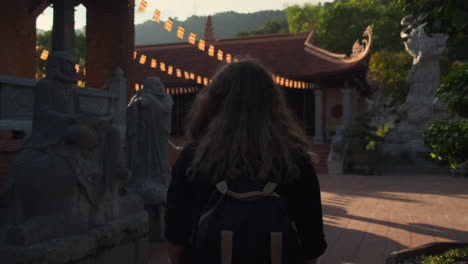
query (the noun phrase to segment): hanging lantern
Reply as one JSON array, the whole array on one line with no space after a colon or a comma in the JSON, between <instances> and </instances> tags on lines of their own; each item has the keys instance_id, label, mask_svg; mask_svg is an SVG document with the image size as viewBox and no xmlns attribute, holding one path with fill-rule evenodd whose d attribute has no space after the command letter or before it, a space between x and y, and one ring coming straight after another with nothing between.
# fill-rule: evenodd
<instances>
[{"instance_id":1,"label":"hanging lantern","mask_svg":"<svg viewBox=\"0 0 468 264\"><path fill-rule=\"evenodd\" d=\"M179 26L177 32L177 37L181 39L182 39L184 38L185 28L184 28L181 26Z\"/></svg>"},{"instance_id":2,"label":"hanging lantern","mask_svg":"<svg viewBox=\"0 0 468 264\"><path fill-rule=\"evenodd\" d=\"M200 39L199 42L198 49L204 51L205 49L205 41L202 39Z\"/></svg>"},{"instance_id":3,"label":"hanging lantern","mask_svg":"<svg viewBox=\"0 0 468 264\"><path fill-rule=\"evenodd\" d=\"M192 33L189 34L189 38L188 40L190 44L195 44L196 42L196 34Z\"/></svg>"},{"instance_id":4,"label":"hanging lantern","mask_svg":"<svg viewBox=\"0 0 468 264\"><path fill-rule=\"evenodd\" d=\"M215 47L212 45L209 46L208 55L210 56L214 56Z\"/></svg>"},{"instance_id":5,"label":"hanging lantern","mask_svg":"<svg viewBox=\"0 0 468 264\"><path fill-rule=\"evenodd\" d=\"M168 19L165 24L165 29L170 32L172 30L173 22L171 19Z\"/></svg>"},{"instance_id":6,"label":"hanging lantern","mask_svg":"<svg viewBox=\"0 0 468 264\"><path fill-rule=\"evenodd\" d=\"M44 60L48 60L47 59L49 55L49 51L45 50L43 50L40 56L40 59Z\"/></svg>"},{"instance_id":7,"label":"hanging lantern","mask_svg":"<svg viewBox=\"0 0 468 264\"><path fill-rule=\"evenodd\" d=\"M151 66L152 68L156 68L157 66L157 60L155 59L151 59Z\"/></svg>"},{"instance_id":8,"label":"hanging lantern","mask_svg":"<svg viewBox=\"0 0 468 264\"><path fill-rule=\"evenodd\" d=\"M154 12L153 19L155 22L160 23L161 19L160 21L160 12L159 10L155 10Z\"/></svg>"},{"instance_id":9,"label":"hanging lantern","mask_svg":"<svg viewBox=\"0 0 468 264\"><path fill-rule=\"evenodd\" d=\"M223 51L222 50L218 50L217 55L217 59L221 61L223 61Z\"/></svg>"},{"instance_id":10,"label":"hanging lantern","mask_svg":"<svg viewBox=\"0 0 468 264\"><path fill-rule=\"evenodd\" d=\"M147 1L143 0L141 0L138 10L138 12L143 13L145 12L148 4Z\"/></svg>"},{"instance_id":11,"label":"hanging lantern","mask_svg":"<svg viewBox=\"0 0 468 264\"><path fill-rule=\"evenodd\" d=\"M146 62L147 56L142 54L139 61L140 64L145 64Z\"/></svg>"}]
</instances>

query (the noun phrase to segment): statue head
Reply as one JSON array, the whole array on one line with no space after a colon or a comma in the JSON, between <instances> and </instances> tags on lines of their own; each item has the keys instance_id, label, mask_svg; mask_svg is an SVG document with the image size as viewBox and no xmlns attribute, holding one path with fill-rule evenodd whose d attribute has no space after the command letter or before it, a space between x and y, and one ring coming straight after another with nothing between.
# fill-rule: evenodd
<instances>
[{"instance_id":1,"label":"statue head","mask_svg":"<svg viewBox=\"0 0 468 264\"><path fill-rule=\"evenodd\" d=\"M149 77L143 82L144 88L141 90L145 93L150 93L156 96L162 96L166 95L165 88L164 84L161 82L160 78L156 77Z\"/></svg>"},{"instance_id":2,"label":"statue head","mask_svg":"<svg viewBox=\"0 0 468 264\"><path fill-rule=\"evenodd\" d=\"M47 60L46 73L47 71L47 77L57 80L64 83L76 83L78 79L76 73L75 66L76 62L75 58L71 53L64 51L58 51L51 53Z\"/></svg>"}]
</instances>

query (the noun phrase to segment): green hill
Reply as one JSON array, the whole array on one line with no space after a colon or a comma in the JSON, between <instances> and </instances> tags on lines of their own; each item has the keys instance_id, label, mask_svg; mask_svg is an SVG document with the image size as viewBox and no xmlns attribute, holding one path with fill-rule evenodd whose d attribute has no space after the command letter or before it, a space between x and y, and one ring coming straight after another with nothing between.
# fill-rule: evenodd
<instances>
[{"instance_id":1,"label":"green hill","mask_svg":"<svg viewBox=\"0 0 468 264\"><path fill-rule=\"evenodd\" d=\"M190 32L197 34L197 37L203 37L207 16L191 16L184 21L180 21L175 19L172 32L167 32L164 28L164 20L160 24L150 20L135 26L135 35L136 45L168 43L187 41L187 37ZM286 15L284 11L278 11L269 10L252 13L243 14L230 11L228 12L218 13L212 16L213 23L216 39L235 37L238 32L255 30L265 25L268 21L275 20L285 19ZM184 40L177 38L175 32L179 26L183 26L186 30L185 33L186 35Z\"/></svg>"}]
</instances>

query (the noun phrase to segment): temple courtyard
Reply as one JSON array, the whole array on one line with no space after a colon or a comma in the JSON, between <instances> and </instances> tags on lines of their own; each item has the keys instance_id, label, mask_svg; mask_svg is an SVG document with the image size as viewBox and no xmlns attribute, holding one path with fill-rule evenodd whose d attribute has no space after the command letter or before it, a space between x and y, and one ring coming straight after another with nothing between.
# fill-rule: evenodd
<instances>
[{"instance_id":1,"label":"temple courtyard","mask_svg":"<svg viewBox=\"0 0 468 264\"><path fill-rule=\"evenodd\" d=\"M319 176L321 187L326 239L329 245L325 255L320 258L319 264L377 264L384 263L386 256L393 251L425 244L433 242L468 241L468 178L460 178L438 175L379 175L365 176L349 175L335 176L323 174ZM152 244L150 264L164 264L168 263L165 253L165 244Z\"/></svg>"}]
</instances>

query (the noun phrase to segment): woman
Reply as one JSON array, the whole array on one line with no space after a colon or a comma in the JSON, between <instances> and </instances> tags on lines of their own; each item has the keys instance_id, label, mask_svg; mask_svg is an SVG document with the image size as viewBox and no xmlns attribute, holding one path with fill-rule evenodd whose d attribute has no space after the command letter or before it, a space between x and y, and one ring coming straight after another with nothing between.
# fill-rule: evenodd
<instances>
[{"instance_id":1,"label":"woman","mask_svg":"<svg viewBox=\"0 0 468 264\"><path fill-rule=\"evenodd\" d=\"M201 216L205 213L211 197L216 191L216 184L225 180L232 182L247 180L254 182L273 182L278 184L276 191L284 202L289 216L294 223L302 246L303 263L315 263L317 258L324 253L327 246L324 238L319 185L313 165L308 140L288 109L280 87L274 84L271 74L253 61L242 61L227 65L217 73L210 85L198 95L194 103L187 127L187 137L190 143L182 152L172 171L172 177L168 193L166 217L166 237L169 243L168 253L172 264L186 263L192 260L184 258L191 249L194 234ZM287 264L287 260L282 261Z\"/></svg>"}]
</instances>

